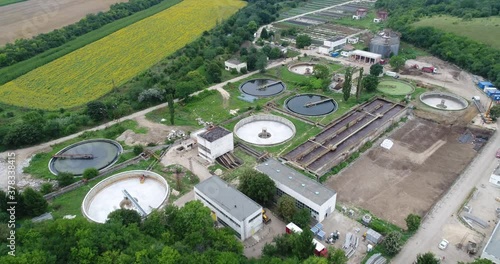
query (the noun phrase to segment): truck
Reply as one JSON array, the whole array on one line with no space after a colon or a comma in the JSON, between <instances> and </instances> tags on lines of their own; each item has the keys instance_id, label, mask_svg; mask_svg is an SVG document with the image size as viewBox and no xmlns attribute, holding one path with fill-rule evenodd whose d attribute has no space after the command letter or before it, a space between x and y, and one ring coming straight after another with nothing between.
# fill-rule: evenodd
<instances>
[{"instance_id":1,"label":"truck","mask_svg":"<svg viewBox=\"0 0 500 264\"><path fill-rule=\"evenodd\" d=\"M437 68L433 67L423 67L420 69L424 72L429 73L437 73Z\"/></svg>"},{"instance_id":2,"label":"truck","mask_svg":"<svg viewBox=\"0 0 500 264\"><path fill-rule=\"evenodd\" d=\"M385 74L385 75L398 79L399 77L399 75L395 72L390 71L386 71Z\"/></svg>"},{"instance_id":3,"label":"truck","mask_svg":"<svg viewBox=\"0 0 500 264\"><path fill-rule=\"evenodd\" d=\"M271 222L271 220L266 214L266 212L263 208L262 213L262 218L264 223L267 224Z\"/></svg>"},{"instance_id":4,"label":"truck","mask_svg":"<svg viewBox=\"0 0 500 264\"><path fill-rule=\"evenodd\" d=\"M317 240L313 238L312 242L315 246L315 248L313 253L317 256L326 257L328 256L328 251L326 247L321 243ZM290 223L286 225L285 230L287 234L290 234L295 233L300 234L302 231L303 230L292 222L290 222Z\"/></svg>"}]
</instances>

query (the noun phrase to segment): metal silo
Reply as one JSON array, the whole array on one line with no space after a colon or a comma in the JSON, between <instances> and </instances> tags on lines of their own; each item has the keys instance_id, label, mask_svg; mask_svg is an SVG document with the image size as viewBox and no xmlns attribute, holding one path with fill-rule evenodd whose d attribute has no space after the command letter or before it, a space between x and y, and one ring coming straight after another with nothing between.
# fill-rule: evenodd
<instances>
[{"instance_id":1,"label":"metal silo","mask_svg":"<svg viewBox=\"0 0 500 264\"><path fill-rule=\"evenodd\" d=\"M400 44L400 36L396 32L390 31L386 31L380 33L373 38L370 43L370 52L376 53L381 55L385 58L389 57L391 53L394 55L398 55L399 48Z\"/></svg>"}]
</instances>

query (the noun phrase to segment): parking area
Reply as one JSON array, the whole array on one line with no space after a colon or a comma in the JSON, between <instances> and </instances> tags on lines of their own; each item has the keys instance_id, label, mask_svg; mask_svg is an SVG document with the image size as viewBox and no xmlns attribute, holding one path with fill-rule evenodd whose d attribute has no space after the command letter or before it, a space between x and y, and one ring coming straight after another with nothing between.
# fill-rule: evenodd
<instances>
[{"instance_id":1,"label":"parking area","mask_svg":"<svg viewBox=\"0 0 500 264\"><path fill-rule=\"evenodd\" d=\"M264 225L263 228L251 237L244 241L244 255L249 258L260 258L263 248L266 243L271 243L274 237L285 233L285 228L286 224L278 218L272 214L272 212L268 209L266 209L267 215L270 217L271 221L270 223Z\"/></svg>"}]
</instances>

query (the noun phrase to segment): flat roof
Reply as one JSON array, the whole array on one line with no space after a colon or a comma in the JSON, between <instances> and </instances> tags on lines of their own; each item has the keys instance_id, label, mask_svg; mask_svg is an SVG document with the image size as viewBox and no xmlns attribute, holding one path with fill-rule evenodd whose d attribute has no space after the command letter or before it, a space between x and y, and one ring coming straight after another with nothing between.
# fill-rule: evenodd
<instances>
[{"instance_id":1,"label":"flat roof","mask_svg":"<svg viewBox=\"0 0 500 264\"><path fill-rule=\"evenodd\" d=\"M382 55L375 53L370 52L361 50L355 50L353 51L352 51L351 55L357 55L370 58L381 58L382 56Z\"/></svg>"},{"instance_id":2,"label":"flat roof","mask_svg":"<svg viewBox=\"0 0 500 264\"><path fill-rule=\"evenodd\" d=\"M257 170L267 175L272 179L290 188L306 198L319 205L323 204L336 194L336 192L299 172L283 164L275 159L270 159L256 166Z\"/></svg>"},{"instance_id":3,"label":"flat roof","mask_svg":"<svg viewBox=\"0 0 500 264\"><path fill-rule=\"evenodd\" d=\"M210 142L213 142L231 133L230 131L222 127L218 126L215 127L206 129L208 130L207 131L200 133L199 136Z\"/></svg>"},{"instance_id":4,"label":"flat roof","mask_svg":"<svg viewBox=\"0 0 500 264\"><path fill-rule=\"evenodd\" d=\"M227 62L233 64L238 65L242 63L244 63L237 59L230 59L225 62Z\"/></svg>"},{"instance_id":5,"label":"flat roof","mask_svg":"<svg viewBox=\"0 0 500 264\"><path fill-rule=\"evenodd\" d=\"M484 249L484 253L485 252L490 255L494 256L499 259L500 259L500 232L499 228L500 222L498 222L493 232Z\"/></svg>"},{"instance_id":6,"label":"flat roof","mask_svg":"<svg viewBox=\"0 0 500 264\"><path fill-rule=\"evenodd\" d=\"M196 189L211 200L210 202L214 202L232 216L238 220L242 221L253 214L257 211L262 209L262 207L254 201L218 177L217 176L213 176L208 179L196 185L195 188Z\"/></svg>"}]
</instances>

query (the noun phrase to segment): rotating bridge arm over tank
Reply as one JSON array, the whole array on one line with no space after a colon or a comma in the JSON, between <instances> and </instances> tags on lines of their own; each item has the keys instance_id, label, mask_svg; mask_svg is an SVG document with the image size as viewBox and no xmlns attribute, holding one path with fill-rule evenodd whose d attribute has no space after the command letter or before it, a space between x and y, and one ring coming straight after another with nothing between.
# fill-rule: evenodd
<instances>
[{"instance_id":1,"label":"rotating bridge arm over tank","mask_svg":"<svg viewBox=\"0 0 500 264\"><path fill-rule=\"evenodd\" d=\"M123 192L123 194L131 201L137 210L138 210L142 217L148 216L147 215L147 214L137 202L125 189L121 191Z\"/></svg>"}]
</instances>

